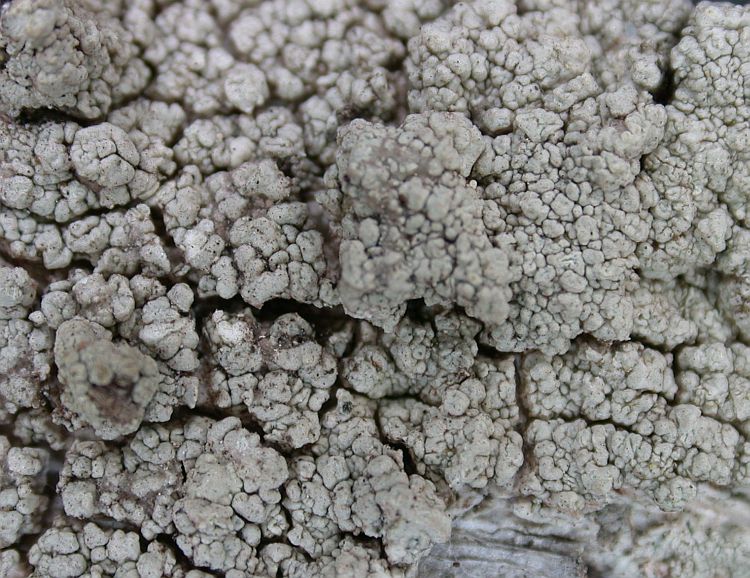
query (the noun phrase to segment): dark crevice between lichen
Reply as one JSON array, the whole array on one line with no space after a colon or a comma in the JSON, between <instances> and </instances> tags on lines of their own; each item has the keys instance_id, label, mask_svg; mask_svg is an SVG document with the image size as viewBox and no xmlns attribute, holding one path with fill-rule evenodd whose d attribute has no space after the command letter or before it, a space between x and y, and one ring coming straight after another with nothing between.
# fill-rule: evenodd
<instances>
[{"instance_id":1,"label":"dark crevice between lichen","mask_svg":"<svg viewBox=\"0 0 750 578\"><path fill-rule=\"evenodd\" d=\"M661 81L658 87L654 90L653 95L654 101L659 104L666 105L670 104L674 98L676 87L674 79L674 72L669 64L667 64L663 73Z\"/></svg>"},{"instance_id":2,"label":"dark crevice between lichen","mask_svg":"<svg viewBox=\"0 0 750 578\"><path fill-rule=\"evenodd\" d=\"M15 118L11 118L4 115L8 123L22 126L25 125L39 125L50 122L62 124L69 122L73 122L84 128L96 125L105 120L106 115L96 118L91 119L81 118L69 113L53 108L38 108L36 109L22 109L20 113Z\"/></svg>"},{"instance_id":3,"label":"dark crevice between lichen","mask_svg":"<svg viewBox=\"0 0 750 578\"><path fill-rule=\"evenodd\" d=\"M196 325L196 332L200 335L205 326L206 321L210 319L213 314L218 311L222 311L235 315L251 308L238 294L237 296L227 299L218 296L214 296L196 299L191 309L192 314ZM201 346L205 345L205 339L201 339ZM208 351L201 351L202 355L207 355ZM195 287L192 292L196 293Z\"/></svg>"},{"instance_id":4,"label":"dark crevice between lichen","mask_svg":"<svg viewBox=\"0 0 750 578\"><path fill-rule=\"evenodd\" d=\"M207 574L218 578L221 574L209 568L195 564L189 557L184 554L177 544L174 536L167 534L157 534L153 540L161 544L170 550L173 554L177 562L185 571L194 570L198 570Z\"/></svg>"},{"instance_id":5,"label":"dark crevice between lichen","mask_svg":"<svg viewBox=\"0 0 750 578\"><path fill-rule=\"evenodd\" d=\"M62 405L60 400L62 392L62 385L59 380L58 375L58 367L54 359L50 359L50 373L46 380L40 384L39 391L52 421L56 410L62 410Z\"/></svg>"},{"instance_id":6,"label":"dark crevice between lichen","mask_svg":"<svg viewBox=\"0 0 750 578\"><path fill-rule=\"evenodd\" d=\"M37 261L28 260L13 256L5 240L0 239L0 261L4 261L8 266L23 268L37 285L37 301L39 301L41 294L45 292L47 287L54 282L62 280L66 278L68 273L68 269L47 269L41 260ZM36 302L32 309L38 308Z\"/></svg>"},{"instance_id":7,"label":"dark crevice between lichen","mask_svg":"<svg viewBox=\"0 0 750 578\"><path fill-rule=\"evenodd\" d=\"M325 416L331 412L335 412L338 406L338 394L339 390L347 390L355 395L359 395L348 387L342 375L342 360L344 358L338 360L337 365L337 373L336 380L329 390L329 397L321 406L317 413L318 417L319 423L323 423ZM310 444L298 449L297 452L306 448L309 450Z\"/></svg>"},{"instance_id":8,"label":"dark crevice between lichen","mask_svg":"<svg viewBox=\"0 0 750 578\"><path fill-rule=\"evenodd\" d=\"M328 399L323 403L319 411L317 412L319 420L322 422L325 416L330 412L335 411L338 404L337 394L339 390L346 389L339 376L336 381L329 391L330 394Z\"/></svg>"},{"instance_id":9,"label":"dark crevice between lichen","mask_svg":"<svg viewBox=\"0 0 750 578\"><path fill-rule=\"evenodd\" d=\"M507 352L500 351L493 347L484 343L477 342L477 358L481 357L496 360L503 360L515 355L515 354Z\"/></svg>"},{"instance_id":10,"label":"dark crevice between lichen","mask_svg":"<svg viewBox=\"0 0 750 578\"><path fill-rule=\"evenodd\" d=\"M176 246L173 237L169 233L166 226L162 209L157 206L149 206L151 221L154 227L154 232L161 242L167 255L168 260L170 264L170 272L167 277L169 284L174 284L187 281L178 278L173 272L185 261L183 249Z\"/></svg>"},{"instance_id":11,"label":"dark crevice between lichen","mask_svg":"<svg viewBox=\"0 0 750 578\"><path fill-rule=\"evenodd\" d=\"M434 308L429 307L425 304L424 299L413 299L406 302L406 309L404 317L416 323L429 323L431 324L435 316L435 312Z\"/></svg>"},{"instance_id":12,"label":"dark crevice between lichen","mask_svg":"<svg viewBox=\"0 0 750 578\"><path fill-rule=\"evenodd\" d=\"M51 526L56 516L63 511L61 499L59 495L56 491L65 460L65 450L54 451L49 449L49 459L45 476L45 488L50 496L54 496L44 516L44 524L46 529Z\"/></svg>"},{"instance_id":13,"label":"dark crevice between lichen","mask_svg":"<svg viewBox=\"0 0 750 578\"><path fill-rule=\"evenodd\" d=\"M385 440L384 443L393 449L401 452L403 459L404 472L410 476L419 474L412 451L407 445L403 443ZM382 431L380 436L383 436Z\"/></svg>"},{"instance_id":14,"label":"dark crevice between lichen","mask_svg":"<svg viewBox=\"0 0 750 578\"><path fill-rule=\"evenodd\" d=\"M291 529L294 525L292 516L288 509L284 505L288 497L286 490L286 484L283 484L278 488L281 498L279 502L282 506L281 508L281 512L286 520L287 528ZM290 480L292 477L290 475Z\"/></svg>"},{"instance_id":15,"label":"dark crevice between lichen","mask_svg":"<svg viewBox=\"0 0 750 578\"><path fill-rule=\"evenodd\" d=\"M636 343L643 346L643 347L657 351L663 355L672 355L676 357L676 352L683 347L691 345L695 343L696 339L683 343L677 345L671 348L663 343L657 343L651 342L639 335L631 334L627 342L617 342L620 343L625 343L629 342Z\"/></svg>"},{"instance_id":16,"label":"dark crevice between lichen","mask_svg":"<svg viewBox=\"0 0 750 578\"><path fill-rule=\"evenodd\" d=\"M13 447L41 447L49 452L49 459L46 470L42 475L44 479L44 485L42 492L49 500L46 509L42 514L39 520L39 528L36 532L25 534L13 546L21 555L25 561L28 557L28 552L37 541L41 535L53 526L55 520L63 513L62 500L56 490L62 465L64 461L64 451L56 451L44 446L44 444L36 444L28 445L24 444L10 435L3 434L10 439Z\"/></svg>"},{"instance_id":17,"label":"dark crevice between lichen","mask_svg":"<svg viewBox=\"0 0 750 578\"><path fill-rule=\"evenodd\" d=\"M437 333L437 329L435 325L435 318L440 315L449 315L453 314L461 316L470 317L462 307L454 305L448 306L436 304L437 305L427 305L423 298L408 300L406 303L406 309L403 318L408 320L416 324L429 324L435 333Z\"/></svg>"},{"instance_id":18,"label":"dark crevice between lichen","mask_svg":"<svg viewBox=\"0 0 750 578\"><path fill-rule=\"evenodd\" d=\"M344 312L342 307L320 307L295 301L291 299L274 299L265 303L260 309L252 308L254 317L261 322L272 322L285 314L295 313L299 315L313 326L318 342L324 344L331 335L344 328L345 324L352 320Z\"/></svg>"},{"instance_id":19,"label":"dark crevice between lichen","mask_svg":"<svg viewBox=\"0 0 750 578\"><path fill-rule=\"evenodd\" d=\"M518 422L515 429L522 439L522 448L523 462L515 476L515 484L516 490L527 472L533 470L536 466L536 461L534 455L534 448L528 440L528 429L532 420L526 399L527 392L525 383L523 379L522 372L524 354L517 354L514 358L514 371L516 402L518 409Z\"/></svg>"},{"instance_id":20,"label":"dark crevice between lichen","mask_svg":"<svg viewBox=\"0 0 750 578\"><path fill-rule=\"evenodd\" d=\"M419 474L411 449L405 444L389 438L383 430L380 413L381 405L379 402L375 410L374 419L375 423L378 429L379 437L382 443L394 450L401 453L402 457L404 471L408 476Z\"/></svg>"}]
</instances>

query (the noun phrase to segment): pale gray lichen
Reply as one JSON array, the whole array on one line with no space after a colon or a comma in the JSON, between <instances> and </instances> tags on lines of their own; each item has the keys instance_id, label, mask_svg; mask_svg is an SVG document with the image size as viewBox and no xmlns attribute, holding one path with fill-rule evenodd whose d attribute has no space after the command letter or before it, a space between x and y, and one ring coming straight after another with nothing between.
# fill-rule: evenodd
<instances>
[{"instance_id":1,"label":"pale gray lichen","mask_svg":"<svg viewBox=\"0 0 750 578\"><path fill-rule=\"evenodd\" d=\"M683 0L131 0L5 0L0 8L0 575L11 577L259 578L464 576L745 577L750 463L750 231L748 227L750 7Z\"/></svg>"},{"instance_id":2,"label":"pale gray lichen","mask_svg":"<svg viewBox=\"0 0 750 578\"><path fill-rule=\"evenodd\" d=\"M18 543L25 535L38 533L43 526L43 516L49 502L45 489L44 473L47 467L50 452L41 448L14 445L6 436L0 436L0 548L8 548Z\"/></svg>"},{"instance_id":3,"label":"pale gray lichen","mask_svg":"<svg viewBox=\"0 0 750 578\"><path fill-rule=\"evenodd\" d=\"M611 501L614 492L624 486L645 490L665 510L679 509L694 496L696 482L708 482L722 487L735 483L735 475L741 460L743 437L731 420L719 420L716 411L700 409L701 393L691 389L692 373L680 374L680 392L670 367L671 357L631 342L608 350L596 344L581 343L565 355L548 358L541 354L532 354L524 360L522 371L523 389L531 420L526 439L532 449L534 461L522 476L525 493L542 494L549 503L564 503L569 510L584 509ZM711 364L720 367L725 356L714 348L710 354ZM679 355L698 364L705 363L686 349Z\"/></svg>"},{"instance_id":4,"label":"pale gray lichen","mask_svg":"<svg viewBox=\"0 0 750 578\"><path fill-rule=\"evenodd\" d=\"M453 491L460 492L466 488L482 488L491 483L500 487L510 484L523 462L522 439L519 433L513 429L517 422L513 359L499 361L478 359L474 367L477 376L446 388L440 406L429 405L413 399L387 401L380 404L379 418L384 436L390 441L406 444L418 465L418 472L438 473L438 480L444 480Z\"/></svg>"},{"instance_id":5,"label":"pale gray lichen","mask_svg":"<svg viewBox=\"0 0 750 578\"><path fill-rule=\"evenodd\" d=\"M291 481L287 484L285 506L292 516L292 527L289 532L289 540L315 558L330 554L337 544L337 533L344 532L382 539L387 559L390 563L398 566L415 564L433 544L445 541L450 533L450 519L445 510L445 505L431 482L416 474L408 475L405 470L401 450L395 450L380 440L375 415L376 403L340 389L335 409L327 413L323 421L321 438L313 447L314 460L300 459L293 462ZM330 508L329 521L322 514ZM317 499L307 498L308 492Z\"/></svg>"},{"instance_id":6,"label":"pale gray lichen","mask_svg":"<svg viewBox=\"0 0 750 578\"><path fill-rule=\"evenodd\" d=\"M344 309L351 315L369 320L391 332L405 311L406 301L422 298L428 304L456 304L467 309L470 315L491 324L500 324L506 319L510 277L505 253L492 247L482 220L482 201L475 182L467 180L483 148L481 134L470 122L456 114L433 113L409 116L397 130L356 120L341 132L335 167L328 176L331 186L340 187L328 195L340 205L334 210L341 215L341 240L339 256L341 272L338 288Z\"/></svg>"},{"instance_id":7,"label":"pale gray lichen","mask_svg":"<svg viewBox=\"0 0 750 578\"><path fill-rule=\"evenodd\" d=\"M288 449L295 449L316 442L320 435L319 412L329 397L337 375L336 359L316 341L313 327L297 314L282 315L270 325L258 323L247 310L237 315L230 315L222 311L216 311L207 322L205 328L207 342L211 352L209 378L205 393L208 399L202 403L219 408L229 408L244 404L252 417L262 428L266 435L264 439Z\"/></svg>"},{"instance_id":8,"label":"pale gray lichen","mask_svg":"<svg viewBox=\"0 0 750 578\"><path fill-rule=\"evenodd\" d=\"M143 549L137 532L108 528L92 522L84 523L69 519L63 519L42 534L29 552L29 560L35 568L34 577L58 576L62 578L71 578L79 576L93 576L144 577L159 576L167 578L188 578L192 574L176 558L173 552L165 545L155 541Z\"/></svg>"},{"instance_id":9,"label":"pale gray lichen","mask_svg":"<svg viewBox=\"0 0 750 578\"><path fill-rule=\"evenodd\" d=\"M0 417L4 421L12 421L11 415L28 408L38 408L42 406L42 397L39 384L50 375L51 350L52 344L50 333L46 328L37 326L28 320L29 310L35 303L37 296L37 285L23 268L0 266Z\"/></svg>"},{"instance_id":10,"label":"pale gray lichen","mask_svg":"<svg viewBox=\"0 0 750 578\"><path fill-rule=\"evenodd\" d=\"M15 115L28 110L53 108L84 119L101 118L115 105L143 90L149 81L149 70L139 56L140 51L134 41L131 33L123 28L119 21L102 12L91 13L77 2L69 0L16 0L5 7L1 22L0 47L3 53L2 66L0 72L0 100L3 112Z\"/></svg>"},{"instance_id":11,"label":"pale gray lichen","mask_svg":"<svg viewBox=\"0 0 750 578\"><path fill-rule=\"evenodd\" d=\"M570 340L584 332L606 341L626 339L633 325L630 293L637 286L635 244L646 239L652 221L647 211L656 197L649 180L640 175L640 158L659 144L667 117L663 107L654 103L650 94L623 80L612 86L602 85L593 74L595 54L577 28L578 15L566 2L549 11L518 11L513 2L473 2L458 5L409 41L410 105L415 110L458 111L468 116L484 133L486 148L471 173L481 184L480 196L484 201L483 222L492 244L507 255L511 296L508 309L509 323L487 323L485 342L506 352L540 348L550 352L566 350Z\"/></svg>"},{"instance_id":12,"label":"pale gray lichen","mask_svg":"<svg viewBox=\"0 0 750 578\"><path fill-rule=\"evenodd\" d=\"M749 56L747 43L740 40L748 25L748 9L704 3L696 8L681 40L672 51L671 59L675 74L675 98L666 106L667 118L665 138L658 148L644 160L644 167L652 178L659 201L655 208L659 215L648 242L638 248L643 276L654 278L673 278L681 273L712 264L732 236L732 222L745 227L748 144L745 131L750 119L747 112L745 86L747 74L744 64Z\"/></svg>"},{"instance_id":13,"label":"pale gray lichen","mask_svg":"<svg viewBox=\"0 0 750 578\"><path fill-rule=\"evenodd\" d=\"M187 167L178 177L164 185L152 200L163 212L166 230L181 253L174 268L196 280L201 297L217 295L227 300L238 294L249 304L258 307L275 298L287 298L318 305L331 305L337 302L329 257L324 252L324 239L293 181L280 170L276 162L269 158L244 162L232 170L217 172L204 180L194 166Z\"/></svg>"},{"instance_id":14,"label":"pale gray lichen","mask_svg":"<svg viewBox=\"0 0 750 578\"><path fill-rule=\"evenodd\" d=\"M472 375L478 347L475 339L481 328L480 324L466 316L452 313L436 315L430 322L417 322L405 317L391 332L376 331L369 323L362 323L359 328L359 338L353 350L342 359L342 377L351 389L372 399L409 395L418 396L425 402L435 405L441 404L446 388L461 382Z\"/></svg>"},{"instance_id":15,"label":"pale gray lichen","mask_svg":"<svg viewBox=\"0 0 750 578\"><path fill-rule=\"evenodd\" d=\"M72 429L91 425L96 435L104 439L112 439L135 432L141 424L146 408L159 387L160 379L156 362L133 347L123 343L113 343L109 334L102 326L88 321L74 319L64 322L58 329L55 345L55 361L61 386L60 399L60 417Z\"/></svg>"}]
</instances>

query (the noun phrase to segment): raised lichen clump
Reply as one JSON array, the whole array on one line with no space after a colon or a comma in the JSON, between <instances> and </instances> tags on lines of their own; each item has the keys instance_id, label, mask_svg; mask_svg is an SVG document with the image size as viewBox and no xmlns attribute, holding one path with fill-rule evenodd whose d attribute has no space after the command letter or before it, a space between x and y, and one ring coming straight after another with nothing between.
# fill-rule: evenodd
<instances>
[{"instance_id":1,"label":"raised lichen clump","mask_svg":"<svg viewBox=\"0 0 750 578\"><path fill-rule=\"evenodd\" d=\"M15 577L405 577L441 575L747 576L750 539L750 233L747 206L750 187L750 8L684 0L366 0L10 0L0 3L0 575Z\"/></svg>"},{"instance_id":2,"label":"raised lichen clump","mask_svg":"<svg viewBox=\"0 0 750 578\"><path fill-rule=\"evenodd\" d=\"M112 439L135 432L143 419L146 407L155 394L160 381L157 363L151 358L130 345L112 343L107 332L100 325L87 321L74 319L65 322L59 327L54 352L61 388L60 399L62 419L70 421L71 429L84 425L92 426L96 435L104 439Z\"/></svg>"}]
</instances>

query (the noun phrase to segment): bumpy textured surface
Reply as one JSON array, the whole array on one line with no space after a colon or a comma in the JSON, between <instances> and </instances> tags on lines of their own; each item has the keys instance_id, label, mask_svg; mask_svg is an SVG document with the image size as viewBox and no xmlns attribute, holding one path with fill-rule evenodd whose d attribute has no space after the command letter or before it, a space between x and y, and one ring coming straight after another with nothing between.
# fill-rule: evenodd
<instances>
[{"instance_id":1,"label":"bumpy textured surface","mask_svg":"<svg viewBox=\"0 0 750 578\"><path fill-rule=\"evenodd\" d=\"M8 0L0 3L0 577L232 578L597 577L750 578L750 6L680 0Z\"/></svg>"}]
</instances>

